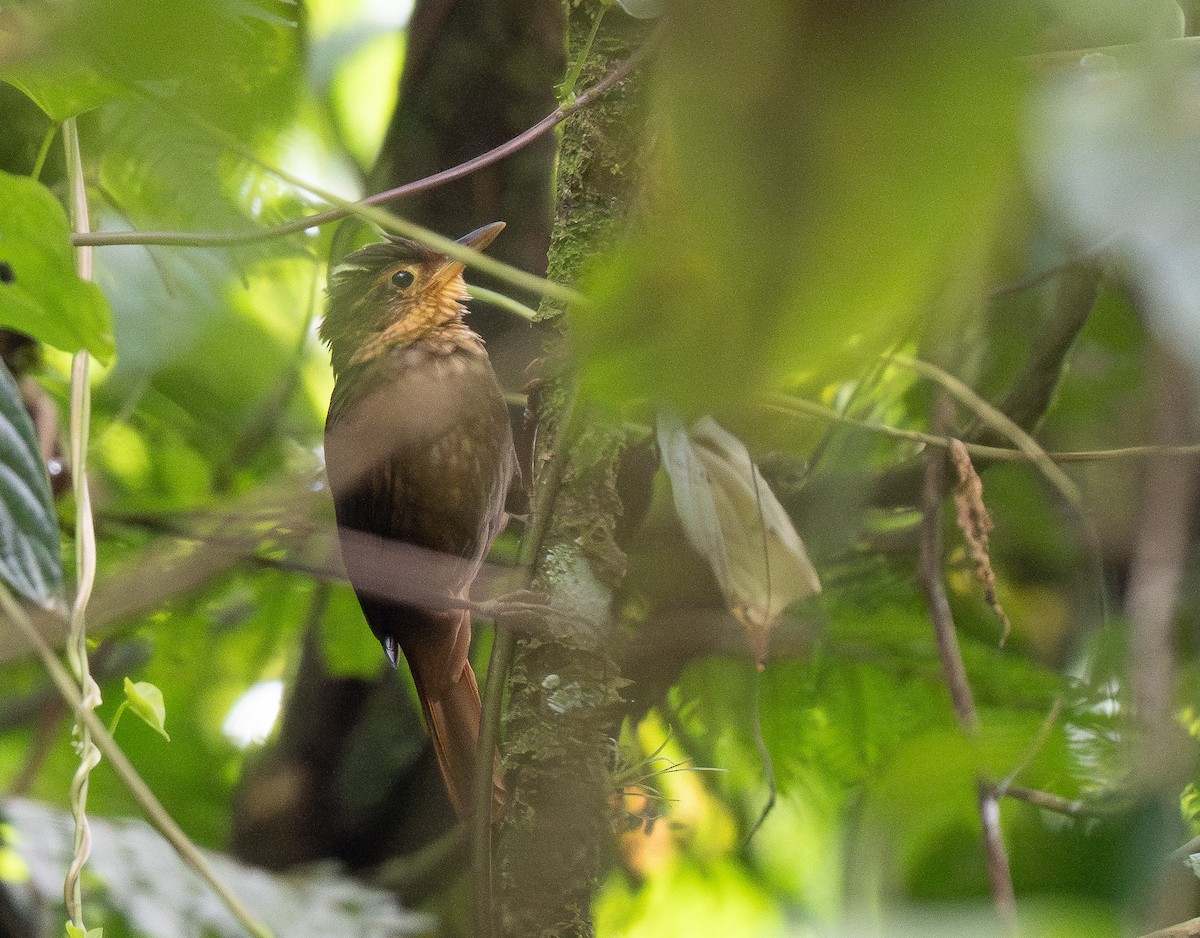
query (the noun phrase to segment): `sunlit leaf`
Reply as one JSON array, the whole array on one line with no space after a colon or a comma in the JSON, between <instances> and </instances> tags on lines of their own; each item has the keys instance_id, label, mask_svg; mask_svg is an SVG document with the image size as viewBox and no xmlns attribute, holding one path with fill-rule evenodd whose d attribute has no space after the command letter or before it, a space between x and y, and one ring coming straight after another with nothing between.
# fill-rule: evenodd
<instances>
[{"instance_id":1,"label":"sunlit leaf","mask_svg":"<svg viewBox=\"0 0 1200 938\"><path fill-rule=\"evenodd\" d=\"M20 392L8 370L0 364L0 577L24 597L45 607L62 600L63 582L58 524L52 505L46 472L34 429Z\"/></svg>"},{"instance_id":2,"label":"sunlit leaf","mask_svg":"<svg viewBox=\"0 0 1200 938\"><path fill-rule=\"evenodd\" d=\"M112 360L114 350L110 309L100 289L77 276L70 238L70 228L65 211L48 189L32 179L0 172L0 264L0 325L22 331L43 342L71 353L85 348L104 364Z\"/></svg>"},{"instance_id":3,"label":"sunlit leaf","mask_svg":"<svg viewBox=\"0 0 1200 938\"><path fill-rule=\"evenodd\" d=\"M760 665L765 661L771 631L788 605L819 592L821 584L792 522L758 471L744 445L707 416L687 432L677 417L665 411L658 418L658 440L664 468L670 478L676 511L692 546L707 560L731 611L745 626Z\"/></svg>"},{"instance_id":4,"label":"sunlit leaf","mask_svg":"<svg viewBox=\"0 0 1200 938\"><path fill-rule=\"evenodd\" d=\"M120 88L96 74L81 70L68 74L48 74L30 69L26 70L7 70L0 73L0 78L21 90L32 100L54 121L61 121L93 109L118 96L121 92Z\"/></svg>"},{"instance_id":5,"label":"sunlit leaf","mask_svg":"<svg viewBox=\"0 0 1200 938\"><path fill-rule=\"evenodd\" d=\"M161 690L154 684L147 682L133 682L127 676L124 680L125 698L130 710L169 742L170 738L165 729L165 706Z\"/></svg>"}]
</instances>

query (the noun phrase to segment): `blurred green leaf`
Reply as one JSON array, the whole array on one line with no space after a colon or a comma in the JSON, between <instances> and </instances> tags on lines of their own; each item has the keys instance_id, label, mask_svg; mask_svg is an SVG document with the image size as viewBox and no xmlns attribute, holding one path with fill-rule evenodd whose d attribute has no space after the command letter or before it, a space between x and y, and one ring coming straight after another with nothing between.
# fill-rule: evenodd
<instances>
[{"instance_id":1,"label":"blurred green leaf","mask_svg":"<svg viewBox=\"0 0 1200 938\"><path fill-rule=\"evenodd\" d=\"M45 607L62 600L63 588L59 527L52 505L46 472L36 434L19 389L5 366L0 365L0 468L0 566L0 576L24 597Z\"/></svg>"},{"instance_id":2,"label":"blurred green leaf","mask_svg":"<svg viewBox=\"0 0 1200 938\"><path fill-rule=\"evenodd\" d=\"M106 365L114 355L110 309L100 289L77 276L66 212L48 189L32 179L0 172L0 261L6 265L4 277L0 277L0 325L15 329L70 353L84 348Z\"/></svg>"},{"instance_id":3,"label":"blurred green leaf","mask_svg":"<svg viewBox=\"0 0 1200 938\"><path fill-rule=\"evenodd\" d=\"M198 4L162 4L147 0L77 0L22 8L9 19L10 63L4 71L56 120L98 105L136 86L139 97L165 97L228 129L249 130L268 114L286 113L293 97L288 88L296 73L297 23L277 15L257 0L214 0Z\"/></svg>"},{"instance_id":4,"label":"blurred green leaf","mask_svg":"<svg viewBox=\"0 0 1200 938\"><path fill-rule=\"evenodd\" d=\"M0 72L0 78L21 90L32 100L53 120L59 122L97 107L120 95L122 89L98 75L80 70L70 74L48 74L32 70L11 69Z\"/></svg>"},{"instance_id":5,"label":"blurred green leaf","mask_svg":"<svg viewBox=\"0 0 1200 938\"><path fill-rule=\"evenodd\" d=\"M1052 82L1036 100L1032 165L1037 183L1048 201L1069 221L1086 245L1108 240L1137 287L1145 308L1165 340L1188 356L1193 368L1200 367L1200 163L1196 147L1195 87L1200 74L1192 59L1167 47L1152 60L1124 62L1102 55L1091 56Z\"/></svg>"},{"instance_id":6,"label":"blurred green leaf","mask_svg":"<svg viewBox=\"0 0 1200 938\"><path fill-rule=\"evenodd\" d=\"M850 353L870 354L897 338L945 274L948 260L977 252L1001 199L1015 184L1019 78L1009 14L992 4L930 2L879 7L777 0L740 6L735 16L722 0L669 5L671 25L660 54L660 111L652 115L657 170L642 229L595 267L587 286L600 305L573 318L586 393L616 405L664 399L693 416L763 385L793 379Z\"/></svg>"}]
</instances>

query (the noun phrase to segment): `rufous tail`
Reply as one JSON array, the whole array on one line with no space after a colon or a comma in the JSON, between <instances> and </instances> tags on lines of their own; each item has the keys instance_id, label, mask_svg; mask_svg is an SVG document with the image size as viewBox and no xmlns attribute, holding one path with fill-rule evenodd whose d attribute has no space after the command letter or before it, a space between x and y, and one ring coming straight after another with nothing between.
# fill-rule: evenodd
<instances>
[{"instance_id":1,"label":"rufous tail","mask_svg":"<svg viewBox=\"0 0 1200 938\"><path fill-rule=\"evenodd\" d=\"M480 696L474 672L468 662L456 682L449 685L437 699L429 699L421 695L423 708L439 764L452 803L460 818L466 818L472 813L474 776L479 740L482 709ZM493 819L501 816L507 801L507 793L503 785L498 752L494 759L492 813Z\"/></svg>"}]
</instances>

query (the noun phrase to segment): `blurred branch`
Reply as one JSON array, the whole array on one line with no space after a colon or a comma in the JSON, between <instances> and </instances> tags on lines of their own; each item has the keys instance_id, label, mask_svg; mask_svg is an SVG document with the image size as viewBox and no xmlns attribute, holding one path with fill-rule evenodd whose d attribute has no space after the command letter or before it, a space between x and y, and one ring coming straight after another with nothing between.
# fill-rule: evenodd
<instances>
[{"instance_id":1,"label":"blurred branch","mask_svg":"<svg viewBox=\"0 0 1200 938\"><path fill-rule=\"evenodd\" d=\"M1135 758L1134 765L1154 766L1154 776L1161 771L1162 746L1173 722L1174 688L1173 644L1176 608L1190 549L1192 516L1198 474L1194 464L1156 459L1148 463L1124 609L1131 623L1130 674L1135 714L1141 734L1142 759ZM1190 378L1183 365L1162 347L1154 355L1152 370L1154 436L1168 444L1193 431L1196 422Z\"/></svg>"},{"instance_id":2,"label":"blurred branch","mask_svg":"<svg viewBox=\"0 0 1200 938\"><path fill-rule=\"evenodd\" d=\"M515 299L493 290L473 285L467 285L468 293L475 299L492 304L508 311L529 322L535 321L537 315L536 311Z\"/></svg>"},{"instance_id":3,"label":"blurred branch","mask_svg":"<svg viewBox=\"0 0 1200 938\"><path fill-rule=\"evenodd\" d=\"M72 242L77 245L169 245L187 247L225 247L256 243L303 232L310 228L345 219L358 209L398 200L424 192L468 175L518 151L554 128L573 114L588 106L631 73L647 55L648 47L644 46L614 67L604 77L521 134L486 152L455 166L415 181L366 197L358 202L328 210L258 231L231 234L153 231L100 232L76 235Z\"/></svg>"},{"instance_id":4,"label":"blurred branch","mask_svg":"<svg viewBox=\"0 0 1200 938\"><path fill-rule=\"evenodd\" d=\"M1008 785L1001 791L997 789L996 794L1023 801L1054 813L1072 817L1095 816L1103 813L1078 799L1070 800L1054 794L1017 785Z\"/></svg>"},{"instance_id":5,"label":"blurred branch","mask_svg":"<svg viewBox=\"0 0 1200 938\"><path fill-rule=\"evenodd\" d=\"M864 431L949 450L952 438L847 416L814 402L784 394L773 394L763 403L764 407L793 415L801 415L839 423ZM1174 458L1189 458L1200 457L1200 444L1182 445L1144 445L1098 450L1060 451L1045 451L1045 455L1055 463L1093 462L1117 459ZM1040 459L1022 450L964 442L969 453L978 459L1015 463L1038 463Z\"/></svg>"},{"instance_id":6,"label":"blurred branch","mask_svg":"<svg viewBox=\"0 0 1200 938\"><path fill-rule=\"evenodd\" d=\"M1192 778L1194 749L1180 729L1175 714L1178 673L1176 639L1180 603L1192 553L1192 535L1198 476L1196 464L1154 459L1146 468L1136 525L1125 603L1129 627L1129 681L1133 707L1132 764L1135 783L1167 810L1178 810L1180 788ZM1169 443L1195 430L1196 409L1191 374L1170 349L1158 345L1149 361L1154 437ZM1151 893L1146 923L1171 922L1194 911L1195 876L1173 865L1160 874Z\"/></svg>"},{"instance_id":7,"label":"blurred branch","mask_svg":"<svg viewBox=\"0 0 1200 938\"><path fill-rule=\"evenodd\" d=\"M957 720L964 733L972 737L978 736L980 726L943 580L942 502L946 487L946 458L941 454L930 453L927 458L922 499L923 520L921 528L918 576L927 598L944 674ZM992 783L981 777L977 781L977 792L989 881L994 902L1003 921L1015 933L1018 925L1011 873L1000 827L1000 814L996 789ZM947 429L952 422L953 404L945 392L937 396L932 424L937 431Z\"/></svg>"},{"instance_id":8,"label":"blurred branch","mask_svg":"<svg viewBox=\"0 0 1200 938\"><path fill-rule=\"evenodd\" d=\"M929 362L896 354L892 359L896 364L909 368L940 385L947 393L973 412L993 431L1011 440L1017 448L1039 467L1047 478L1070 504L1078 508L1081 503L1081 496L1073 481L1056 465L1037 441L1010 417L983 399L963 381L941 368Z\"/></svg>"},{"instance_id":9,"label":"blurred branch","mask_svg":"<svg viewBox=\"0 0 1200 938\"><path fill-rule=\"evenodd\" d=\"M1188 921L1143 935L1141 938L1200 938L1200 918L1194 918Z\"/></svg>"},{"instance_id":10,"label":"blurred branch","mask_svg":"<svg viewBox=\"0 0 1200 938\"><path fill-rule=\"evenodd\" d=\"M927 459L922 504L923 519L921 529L918 574L928 602L944 673L956 717L962 730L972 736L979 732L979 722L957 638L953 617L945 590L942 576L943 550L941 525L942 515L942 501L946 488L946 460L940 455L930 453ZM933 423L938 428L949 426L952 405L946 395L939 395L935 404L936 412Z\"/></svg>"}]
</instances>

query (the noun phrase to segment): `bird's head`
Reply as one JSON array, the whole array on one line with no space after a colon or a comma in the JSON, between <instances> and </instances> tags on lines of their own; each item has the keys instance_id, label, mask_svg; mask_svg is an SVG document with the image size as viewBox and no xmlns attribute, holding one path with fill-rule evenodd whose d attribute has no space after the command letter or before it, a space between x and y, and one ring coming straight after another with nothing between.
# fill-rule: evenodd
<instances>
[{"instance_id":1,"label":"bird's head","mask_svg":"<svg viewBox=\"0 0 1200 938\"><path fill-rule=\"evenodd\" d=\"M327 309L320 328L321 337L330 347L334 371L371 358L390 347L407 345L462 319L467 291L462 275L465 265L414 241L390 235L383 241L370 244L346 256L332 271L329 278ZM487 247L506 225L496 221L458 239L459 244L478 250Z\"/></svg>"}]
</instances>

